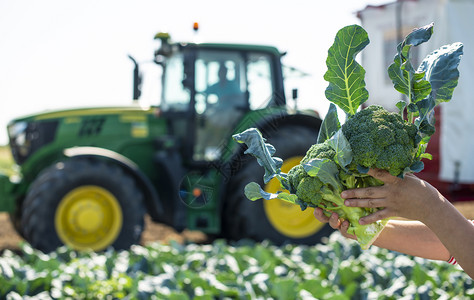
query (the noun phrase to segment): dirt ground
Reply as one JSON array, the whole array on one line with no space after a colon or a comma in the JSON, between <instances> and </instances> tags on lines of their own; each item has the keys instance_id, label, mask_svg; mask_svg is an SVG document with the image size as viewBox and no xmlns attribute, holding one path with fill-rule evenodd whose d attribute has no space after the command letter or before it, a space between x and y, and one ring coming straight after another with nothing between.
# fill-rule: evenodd
<instances>
[{"instance_id":1,"label":"dirt ground","mask_svg":"<svg viewBox=\"0 0 474 300\"><path fill-rule=\"evenodd\" d=\"M153 223L148 216L145 219L145 230L142 236L141 244L145 245L152 242L160 242L167 243L173 240L182 243L186 241L199 242L204 242L207 240L207 236L201 232L189 231L186 230L181 233L176 232L175 230L165 225ZM2 250L9 249L14 251L19 249L19 244L23 239L17 234L12 225L8 213L0 213L0 252ZM454 204L467 218L474 219L474 202L458 202Z\"/></svg>"}]
</instances>

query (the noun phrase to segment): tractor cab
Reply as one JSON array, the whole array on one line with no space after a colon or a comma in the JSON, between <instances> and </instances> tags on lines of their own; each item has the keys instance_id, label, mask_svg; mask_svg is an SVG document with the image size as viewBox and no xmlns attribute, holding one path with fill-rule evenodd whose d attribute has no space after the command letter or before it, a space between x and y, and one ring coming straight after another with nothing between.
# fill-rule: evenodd
<instances>
[{"instance_id":1,"label":"tractor cab","mask_svg":"<svg viewBox=\"0 0 474 300\"><path fill-rule=\"evenodd\" d=\"M176 44L170 43L168 34L159 33L155 37L161 41L161 47L155 52L155 62L162 66L162 91L160 107L161 116L168 120L170 130L169 134L178 140L183 156L190 159L194 162L204 162L215 161L220 159L223 146L239 122L247 112L274 106L284 105L285 101L281 70L280 61L281 53L274 47L265 46L222 44Z\"/></svg>"}]
</instances>

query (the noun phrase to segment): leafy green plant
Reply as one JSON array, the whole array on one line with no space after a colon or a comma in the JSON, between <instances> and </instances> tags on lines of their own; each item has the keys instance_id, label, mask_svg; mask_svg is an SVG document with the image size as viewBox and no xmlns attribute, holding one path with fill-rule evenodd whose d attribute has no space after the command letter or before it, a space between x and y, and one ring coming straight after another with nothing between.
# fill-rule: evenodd
<instances>
[{"instance_id":1,"label":"leafy green plant","mask_svg":"<svg viewBox=\"0 0 474 300\"><path fill-rule=\"evenodd\" d=\"M244 240L232 245L220 240L208 245L170 243L166 245L157 243L146 246L134 246L128 251L83 252L79 253L63 247L47 255L24 244L19 254L6 250L0 258L0 299L270 299L399 299L405 297L420 299L471 299L474 294L474 282L458 267L444 263L411 257L375 247L363 252L356 242L344 238L336 231L326 242L314 246L290 245L279 247L267 242L259 243Z\"/></svg>"},{"instance_id":2,"label":"leafy green plant","mask_svg":"<svg viewBox=\"0 0 474 300\"><path fill-rule=\"evenodd\" d=\"M458 67L463 51L463 46L460 42L444 46L429 54L415 71L410 60L410 49L429 40L433 31L433 23L414 30L398 46L394 61L388 69L388 74L392 81L396 90L407 96L407 102L398 102L399 113L393 113L380 106L374 105L360 111L360 106L367 101L369 94L365 87L365 70L356 61L356 55L369 44L368 36L364 29L357 25L346 26L337 33L334 43L328 51L327 65L328 69L324 77L329 83L325 93L328 100L332 102L320 130L317 144L310 148L301 162L286 174L281 172L282 160L273 156L276 150L272 145L266 143L260 132L254 127L232 137L239 143L244 143L249 147L244 153L256 156L258 163L265 169L264 184L275 177L279 180L284 191L276 193L266 193L256 182L249 183L245 188L246 197L253 201L264 198L268 200L276 198L300 205L302 210L308 207L320 207L329 216L333 211L350 222L349 233L355 234L362 248L367 249L373 242L384 227L388 220L382 220L372 224L361 225L357 222L361 217L373 213L375 209L367 208L347 208L340 195L343 190L361 187L376 186L384 184L366 174L370 168L387 169L392 175L403 177L405 173L420 172L423 168L422 158L431 158L425 151L430 138L434 131L434 107L440 103L450 101L459 76ZM341 126L335 104L346 113L347 121Z\"/></svg>"}]
</instances>

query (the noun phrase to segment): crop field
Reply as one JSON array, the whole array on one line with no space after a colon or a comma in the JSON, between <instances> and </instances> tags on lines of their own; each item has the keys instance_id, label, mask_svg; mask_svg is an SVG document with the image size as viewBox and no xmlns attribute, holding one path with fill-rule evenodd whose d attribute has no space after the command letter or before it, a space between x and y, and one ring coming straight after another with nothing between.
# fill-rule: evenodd
<instances>
[{"instance_id":1,"label":"crop field","mask_svg":"<svg viewBox=\"0 0 474 300\"><path fill-rule=\"evenodd\" d=\"M210 244L153 243L147 246L134 246L128 251L106 251L102 253L77 253L62 247L48 256L24 245L19 255L7 250L0 258L0 298L18 299L25 295L38 297L29 299L269 299L470 299L474 296L474 282L458 267L442 262L435 262L403 255L373 247L363 252L357 243L344 239L337 231L324 243L313 246L288 245L280 247L267 243L255 243L243 241L233 245L219 239Z\"/></svg>"}]
</instances>

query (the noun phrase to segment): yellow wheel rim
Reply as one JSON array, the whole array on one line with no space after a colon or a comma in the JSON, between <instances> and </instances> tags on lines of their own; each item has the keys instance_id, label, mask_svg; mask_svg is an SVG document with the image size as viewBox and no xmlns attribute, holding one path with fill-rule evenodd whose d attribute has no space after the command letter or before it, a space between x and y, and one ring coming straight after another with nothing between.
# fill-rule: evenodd
<instances>
[{"instance_id":1,"label":"yellow wheel rim","mask_svg":"<svg viewBox=\"0 0 474 300\"><path fill-rule=\"evenodd\" d=\"M74 189L63 197L58 206L55 216L55 225L59 238L67 245L76 250L83 250L90 249L96 251L104 249L115 241L121 230L122 226L122 211L119 203L115 196L105 189L97 186L82 186Z\"/></svg>"},{"instance_id":2,"label":"yellow wheel rim","mask_svg":"<svg viewBox=\"0 0 474 300\"><path fill-rule=\"evenodd\" d=\"M324 224L315 219L313 214L314 208L308 208L302 212L300 206L278 199L264 200L264 209L268 219L275 229L284 235L293 238L304 238L312 235L319 231L324 225ZM293 167L300 163L302 156L285 159L281 168L282 172L287 173ZM267 192L274 193L282 190L280 183L277 179L273 179L263 188Z\"/></svg>"}]
</instances>

